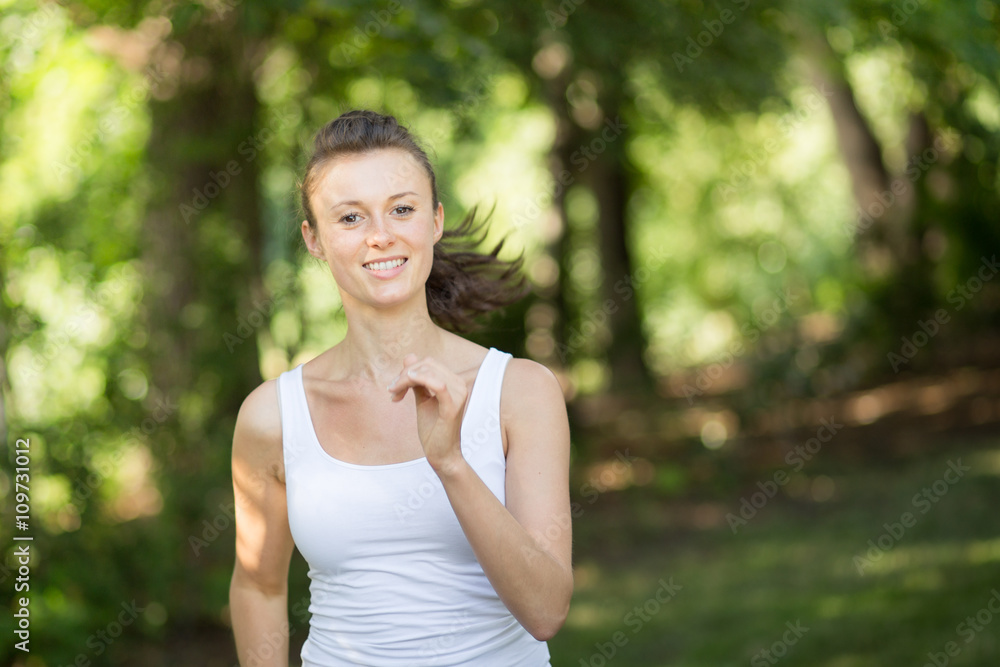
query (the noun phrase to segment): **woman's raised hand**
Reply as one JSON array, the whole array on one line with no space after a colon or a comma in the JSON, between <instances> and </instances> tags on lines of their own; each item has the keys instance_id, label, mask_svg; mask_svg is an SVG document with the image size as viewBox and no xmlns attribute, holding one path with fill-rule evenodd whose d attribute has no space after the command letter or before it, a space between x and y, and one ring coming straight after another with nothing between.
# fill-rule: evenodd
<instances>
[{"instance_id":1,"label":"woman's raised hand","mask_svg":"<svg viewBox=\"0 0 1000 667\"><path fill-rule=\"evenodd\" d=\"M404 398L408 390L413 389L417 411L418 434L428 462L437 473L452 468L463 461L461 449L461 425L468 393L467 385L463 379L432 357L419 358L414 354L409 354L403 359L404 365L401 373L388 388L394 402Z\"/></svg>"}]
</instances>

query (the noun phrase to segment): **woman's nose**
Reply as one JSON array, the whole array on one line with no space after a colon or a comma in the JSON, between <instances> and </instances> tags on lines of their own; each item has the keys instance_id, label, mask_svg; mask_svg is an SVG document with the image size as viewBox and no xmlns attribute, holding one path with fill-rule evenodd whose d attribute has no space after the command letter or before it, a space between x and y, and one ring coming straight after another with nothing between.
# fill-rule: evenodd
<instances>
[{"instance_id":1,"label":"woman's nose","mask_svg":"<svg viewBox=\"0 0 1000 667\"><path fill-rule=\"evenodd\" d=\"M369 245L376 246L383 246L391 244L394 240L394 235L391 228L390 222L383 215L373 215L372 222L368 237Z\"/></svg>"}]
</instances>

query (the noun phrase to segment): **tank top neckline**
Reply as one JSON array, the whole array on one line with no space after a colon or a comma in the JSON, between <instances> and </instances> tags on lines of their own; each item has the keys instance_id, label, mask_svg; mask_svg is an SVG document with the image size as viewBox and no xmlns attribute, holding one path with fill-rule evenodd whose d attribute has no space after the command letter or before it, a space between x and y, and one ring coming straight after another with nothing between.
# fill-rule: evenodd
<instances>
[{"instance_id":1,"label":"tank top neckline","mask_svg":"<svg viewBox=\"0 0 1000 667\"><path fill-rule=\"evenodd\" d=\"M304 363L298 366L296 375L298 391L303 406L305 419L308 423L305 426L311 441L323 457L337 465L353 469L366 470L385 470L412 466L426 461L426 456L399 462L384 464L361 464L348 462L335 457L324 448L320 441L313 421L304 386L303 371ZM468 412L480 384L479 379L484 368L492 353L498 352L495 348L490 347L480 364L467 399L463 419Z\"/></svg>"}]
</instances>

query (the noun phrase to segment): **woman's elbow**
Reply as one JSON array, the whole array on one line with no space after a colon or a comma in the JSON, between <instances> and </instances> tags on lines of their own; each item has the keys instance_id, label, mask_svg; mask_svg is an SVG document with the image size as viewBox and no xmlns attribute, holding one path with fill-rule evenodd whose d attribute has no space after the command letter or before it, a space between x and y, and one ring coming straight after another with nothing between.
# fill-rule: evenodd
<instances>
[{"instance_id":1,"label":"woman's elbow","mask_svg":"<svg viewBox=\"0 0 1000 667\"><path fill-rule=\"evenodd\" d=\"M567 618L573 591L573 583L571 577L567 587L563 593L557 596L553 596L555 601L526 628L531 635L538 641L547 641L553 638L563 626Z\"/></svg>"},{"instance_id":2,"label":"woman's elbow","mask_svg":"<svg viewBox=\"0 0 1000 667\"><path fill-rule=\"evenodd\" d=\"M564 625L568 611L567 607L567 613L555 614L540 620L532 624L532 627L527 628L532 637L539 641L547 641L553 638Z\"/></svg>"}]
</instances>

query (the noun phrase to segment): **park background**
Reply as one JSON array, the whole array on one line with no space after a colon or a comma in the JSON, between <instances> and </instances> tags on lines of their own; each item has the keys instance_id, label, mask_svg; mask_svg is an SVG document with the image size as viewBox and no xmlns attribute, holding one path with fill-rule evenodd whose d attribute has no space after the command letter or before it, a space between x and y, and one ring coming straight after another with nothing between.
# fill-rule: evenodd
<instances>
[{"instance_id":1,"label":"park background","mask_svg":"<svg viewBox=\"0 0 1000 667\"><path fill-rule=\"evenodd\" d=\"M795 1L422 0L348 1L155 0L147 2L1 0L0 7L0 361L4 441L1 600L14 611L14 441L31 438L31 654L15 651L12 614L0 616L0 662L25 667L76 665L235 665L226 596L234 558L229 453L237 409L251 389L339 341L345 327L332 277L303 252L295 194L314 131L344 110L363 106L397 114L430 149L451 225L475 205L494 214L484 249L506 237L502 257L522 255L532 294L486 322L473 339L549 365L563 382L572 421L575 597L565 628L549 643L554 665L803 665L833 667L997 664L1000 592L1000 319L998 162L1000 158L1000 6L987 0ZM289 596L294 665L306 628L304 563L295 555Z\"/></svg>"}]
</instances>

